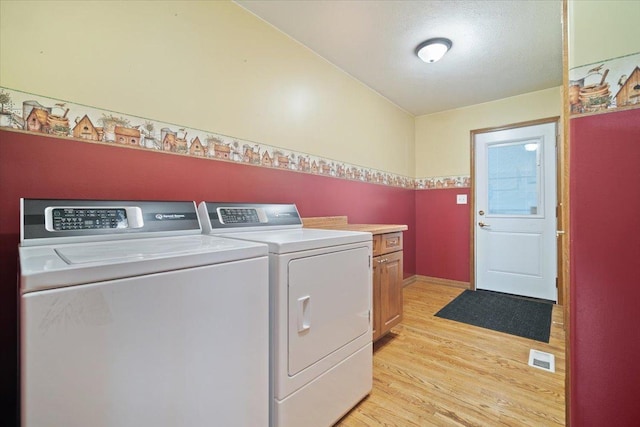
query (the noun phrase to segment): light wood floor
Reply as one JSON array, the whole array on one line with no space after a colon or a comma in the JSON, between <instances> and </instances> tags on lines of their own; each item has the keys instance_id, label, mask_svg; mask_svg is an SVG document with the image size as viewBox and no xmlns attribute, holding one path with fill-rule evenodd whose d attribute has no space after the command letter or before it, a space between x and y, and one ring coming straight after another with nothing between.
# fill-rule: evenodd
<instances>
[{"instance_id":1,"label":"light wood floor","mask_svg":"<svg viewBox=\"0 0 640 427\"><path fill-rule=\"evenodd\" d=\"M565 418L564 383L565 377L565 335L562 326L562 307L554 305L550 344L543 343L435 317L435 313L462 292L462 289L420 282L416 282L404 289L404 321L376 344L374 350L373 390L368 397L335 425L344 427L362 426L563 426ZM551 373L527 366L530 348L555 354L557 372Z\"/></svg>"}]
</instances>

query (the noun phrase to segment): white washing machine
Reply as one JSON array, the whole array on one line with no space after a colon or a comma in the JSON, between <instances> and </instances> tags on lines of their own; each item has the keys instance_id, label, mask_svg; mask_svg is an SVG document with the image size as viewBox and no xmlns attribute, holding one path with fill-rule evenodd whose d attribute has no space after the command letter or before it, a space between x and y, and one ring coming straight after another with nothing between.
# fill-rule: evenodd
<instances>
[{"instance_id":1,"label":"white washing machine","mask_svg":"<svg viewBox=\"0 0 640 427\"><path fill-rule=\"evenodd\" d=\"M372 280L371 273L372 235L368 233L309 229L304 229L295 205L276 205L202 202L198 208L205 232L230 238L265 243L269 246L269 258L271 353L271 427L330 427L372 390L372 334L371 317Z\"/></svg>"},{"instance_id":2,"label":"white washing machine","mask_svg":"<svg viewBox=\"0 0 640 427\"><path fill-rule=\"evenodd\" d=\"M269 409L268 344L268 254L267 245L202 235L195 202L153 202L22 199L21 204L22 221L19 254L21 425L27 427L135 427L267 426Z\"/></svg>"}]
</instances>

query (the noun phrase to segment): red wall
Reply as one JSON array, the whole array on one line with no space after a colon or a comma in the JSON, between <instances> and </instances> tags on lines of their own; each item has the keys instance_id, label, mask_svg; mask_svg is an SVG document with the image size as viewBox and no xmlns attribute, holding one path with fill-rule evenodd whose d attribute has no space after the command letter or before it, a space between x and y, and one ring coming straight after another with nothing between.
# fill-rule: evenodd
<instances>
[{"instance_id":1,"label":"red wall","mask_svg":"<svg viewBox=\"0 0 640 427\"><path fill-rule=\"evenodd\" d=\"M416 191L416 224L415 228L416 240L416 274L433 277L442 278L466 282L470 282L470 212L468 204L460 205L456 204L456 195L465 193L470 201L470 189L466 188Z\"/></svg>"},{"instance_id":2,"label":"red wall","mask_svg":"<svg viewBox=\"0 0 640 427\"><path fill-rule=\"evenodd\" d=\"M571 326L570 330L571 362L571 421L573 426L625 426L638 425L640 418L640 362L640 213L640 109L572 119L570 125L571 153Z\"/></svg>"},{"instance_id":3,"label":"red wall","mask_svg":"<svg viewBox=\"0 0 640 427\"><path fill-rule=\"evenodd\" d=\"M19 225L19 197L60 198L210 200L273 202L295 202L303 216L348 215L351 222L368 223L401 223L410 226L405 235L405 277L413 273L469 282L469 205L456 205L456 194L469 194L469 189L415 191L284 171L51 138L0 130L0 203L2 207L0 226L0 390L3 402L15 402L17 333L16 268ZM571 420L573 426L635 425L640 416L640 405L636 403L640 390L640 328L640 142L640 109L572 119L570 125L571 147L571 385Z\"/></svg>"},{"instance_id":4,"label":"red wall","mask_svg":"<svg viewBox=\"0 0 640 427\"><path fill-rule=\"evenodd\" d=\"M405 233L404 248L405 252L404 273L405 277L415 274L415 191L411 190L253 166L75 141L0 130L0 202L2 217L0 224L0 250L2 255L0 269L0 355L0 390L3 402L15 402L17 378L16 363L17 339L17 306L16 302L17 248L19 237L19 198L83 198L92 199L245 201L283 203L296 203L302 216L347 215L352 223L387 223L408 225L409 231ZM0 424L7 422L6 413L0 413Z\"/></svg>"}]
</instances>

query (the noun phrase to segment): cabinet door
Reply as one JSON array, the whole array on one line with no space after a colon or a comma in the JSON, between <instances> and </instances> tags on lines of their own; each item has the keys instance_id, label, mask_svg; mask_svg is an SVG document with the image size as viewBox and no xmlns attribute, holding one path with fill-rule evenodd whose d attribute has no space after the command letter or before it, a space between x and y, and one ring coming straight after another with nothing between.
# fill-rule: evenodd
<instances>
[{"instance_id":1,"label":"cabinet door","mask_svg":"<svg viewBox=\"0 0 640 427\"><path fill-rule=\"evenodd\" d=\"M373 272L372 317L372 327L373 331L372 340L375 341L381 337L380 320L380 298L381 289L380 291L381 271L380 263L382 256L378 256L373 259Z\"/></svg>"},{"instance_id":2,"label":"cabinet door","mask_svg":"<svg viewBox=\"0 0 640 427\"><path fill-rule=\"evenodd\" d=\"M379 264L380 272L380 303L379 308L381 333L384 333L397 324L402 320L403 304L403 264L402 251L383 255L382 260Z\"/></svg>"}]
</instances>

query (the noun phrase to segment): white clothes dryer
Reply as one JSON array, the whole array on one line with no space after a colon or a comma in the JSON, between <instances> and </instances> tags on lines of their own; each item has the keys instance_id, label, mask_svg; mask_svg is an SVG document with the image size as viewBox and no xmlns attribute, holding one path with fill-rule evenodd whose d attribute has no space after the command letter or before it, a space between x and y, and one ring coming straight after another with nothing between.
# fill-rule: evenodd
<instances>
[{"instance_id":1,"label":"white clothes dryer","mask_svg":"<svg viewBox=\"0 0 640 427\"><path fill-rule=\"evenodd\" d=\"M162 427L215 425L252 427L268 425L268 262L267 245L202 235L195 202L168 202L23 199L21 203L21 242L19 258L21 426L28 427Z\"/></svg>"},{"instance_id":2,"label":"white clothes dryer","mask_svg":"<svg viewBox=\"0 0 640 427\"><path fill-rule=\"evenodd\" d=\"M279 205L202 202L198 208L205 232L230 238L265 243L269 246L269 258L271 354L271 427L330 427L372 390L372 331L371 320L372 284L371 269L372 233L309 229L302 228L302 222L295 204Z\"/></svg>"}]
</instances>

